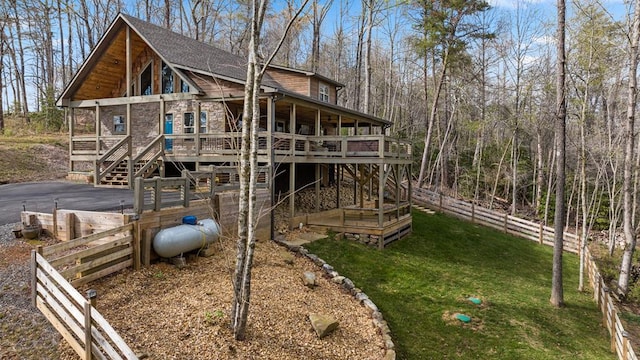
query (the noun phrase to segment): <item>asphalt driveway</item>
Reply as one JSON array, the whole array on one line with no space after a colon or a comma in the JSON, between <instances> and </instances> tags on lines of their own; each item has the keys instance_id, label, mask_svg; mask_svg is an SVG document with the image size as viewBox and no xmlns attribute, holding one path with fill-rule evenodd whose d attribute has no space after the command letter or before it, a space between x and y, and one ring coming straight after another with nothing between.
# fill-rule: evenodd
<instances>
[{"instance_id":1,"label":"asphalt driveway","mask_svg":"<svg viewBox=\"0 0 640 360\"><path fill-rule=\"evenodd\" d=\"M23 183L0 185L0 225L19 222L24 203L25 210L51 213L55 205L56 198L59 209L66 209L96 211L120 210L120 203L123 199L125 208L133 208L133 190L105 188L96 188L92 185L58 181L50 182Z\"/></svg>"}]
</instances>

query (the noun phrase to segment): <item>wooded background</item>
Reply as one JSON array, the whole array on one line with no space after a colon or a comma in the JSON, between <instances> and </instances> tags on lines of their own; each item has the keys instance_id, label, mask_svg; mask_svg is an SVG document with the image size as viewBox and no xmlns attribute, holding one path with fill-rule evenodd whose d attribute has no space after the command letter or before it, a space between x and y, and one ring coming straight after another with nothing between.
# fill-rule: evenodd
<instances>
[{"instance_id":1,"label":"wooded background","mask_svg":"<svg viewBox=\"0 0 640 360\"><path fill-rule=\"evenodd\" d=\"M293 27L274 63L317 72L346 85L339 93L339 104L393 121L391 135L414 139L415 173L419 178L422 161L422 183L513 212L525 213L546 223L553 219L553 202L548 199L555 186L553 172L555 96L554 6L546 8L514 0L511 7L490 8L483 1L449 1L313 0ZM248 46L249 1L153 0L130 2L115 0L0 0L0 103L2 107L0 130L4 127L3 117L11 116L22 121L43 121L48 128L64 129L63 117L54 105L57 97L120 10L245 57ZM590 223L605 230L620 225L622 170L624 155L624 132L628 87L631 8L624 14L610 14L605 1L589 0L570 4L567 25L567 224L581 223L576 209L587 203ZM272 1L265 21L266 29L262 49L268 54L301 1ZM640 158L636 149L634 156L636 169ZM427 145L424 161L419 156Z\"/></svg>"}]
</instances>

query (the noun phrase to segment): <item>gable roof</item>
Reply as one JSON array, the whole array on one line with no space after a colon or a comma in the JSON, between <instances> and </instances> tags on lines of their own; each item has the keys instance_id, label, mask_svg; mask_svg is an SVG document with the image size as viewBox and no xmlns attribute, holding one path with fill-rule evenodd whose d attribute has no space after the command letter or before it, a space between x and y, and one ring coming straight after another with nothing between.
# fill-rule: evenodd
<instances>
[{"instance_id":1,"label":"gable roof","mask_svg":"<svg viewBox=\"0 0 640 360\"><path fill-rule=\"evenodd\" d=\"M182 69L200 72L235 82L245 84L247 64L246 59L221 49L125 14L121 13L117 16L66 87L58 98L58 105L63 99L67 99L79 90L85 80L91 77L95 67L102 62L108 62L109 66L102 69L102 75L107 75L113 79L124 75L125 69L121 63L117 70L115 66L125 58L124 54L113 49L114 44L123 42L122 32L127 26L169 66L174 70ZM282 87L266 73L263 78L262 85L275 88Z\"/></svg>"},{"instance_id":2,"label":"gable roof","mask_svg":"<svg viewBox=\"0 0 640 360\"><path fill-rule=\"evenodd\" d=\"M197 70L205 73L224 77L245 82L246 78L247 64L246 59L216 47L177 33L126 14L119 14L148 44L169 66L183 68L189 70ZM279 87L278 83L265 74L263 84L268 86Z\"/></svg>"}]
</instances>

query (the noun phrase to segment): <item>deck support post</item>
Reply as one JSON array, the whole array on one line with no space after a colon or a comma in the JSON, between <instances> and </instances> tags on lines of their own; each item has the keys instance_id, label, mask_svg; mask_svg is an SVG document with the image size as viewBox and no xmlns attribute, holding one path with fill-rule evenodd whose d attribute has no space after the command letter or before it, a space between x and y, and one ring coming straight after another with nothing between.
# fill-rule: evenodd
<instances>
[{"instance_id":1,"label":"deck support post","mask_svg":"<svg viewBox=\"0 0 640 360\"><path fill-rule=\"evenodd\" d=\"M320 199L321 177L321 169L320 164L315 164L315 194L316 202L315 206L316 212L320 212Z\"/></svg>"},{"instance_id":2,"label":"deck support post","mask_svg":"<svg viewBox=\"0 0 640 360\"><path fill-rule=\"evenodd\" d=\"M383 167L383 164L377 164L378 170L378 227L381 231L380 235L378 239L378 247L381 251L384 247L384 191L385 179ZM371 170L373 171L373 165Z\"/></svg>"},{"instance_id":3,"label":"deck support post","mask_svg":"<svg viewBox=\"0 0 640 360\"><path fill-rule=\"evenodd\" d=\"M289 202L290 218L293 218L295 215L295 169L296 167L294 162L290 163L289 180Z\"/></svg>"}]
</instances>

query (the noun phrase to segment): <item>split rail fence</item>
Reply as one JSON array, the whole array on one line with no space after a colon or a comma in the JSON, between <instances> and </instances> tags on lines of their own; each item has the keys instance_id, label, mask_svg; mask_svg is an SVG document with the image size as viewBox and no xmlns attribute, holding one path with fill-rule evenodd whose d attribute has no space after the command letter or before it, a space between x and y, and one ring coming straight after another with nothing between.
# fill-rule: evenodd
<instances>
[{"instance_id":1,"label":"split rail fence","mask_svg":"<svg viewBox=\"0 0 640 360\"><path fill-rule=\"evenodd\" d=\"M507 233L538 242L544 245L553 246L553 240L555 232L553 228L496 211L491 210L425 189L413 187L413 202L441 212L503 231ZM611 351L616 353L620 360L638 360L637 356L620 319L609 289L602 278L588 248L585 253L585 270L588 275L589 281L594 290L594 299L603 314L603 325L608 331L611 336ZM573 253L579 253L579 235L564 232L564 250Z\"/></svg>"},{"instance_id":2,"label":"split rail fence","mask_svg":"<svg viewBox=\"0 0 640 360\"><path fill-rule=\"evenodd\" d=\"M46 247L40 247L32 252L31 262L32 302L43 314L82 359L138 359L135 354L113 328L95 308L94 297L84 298L75 287L105 276L121 269L134 265L139 258L133 238L134 224L128 224L117 228Z\"/></svg>"}]
</instances>

